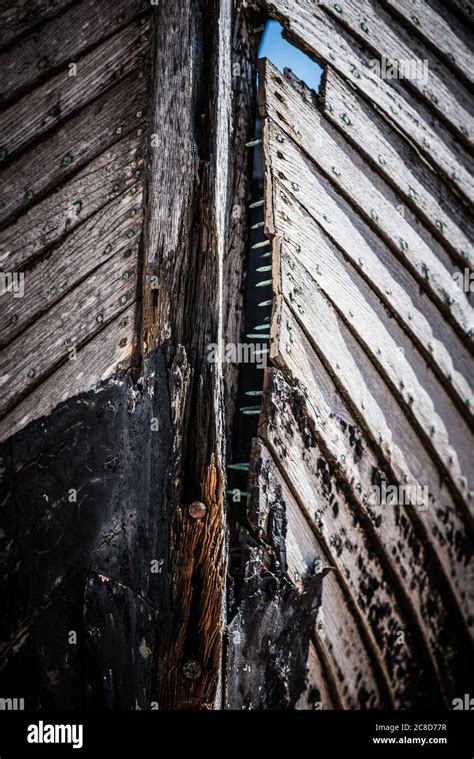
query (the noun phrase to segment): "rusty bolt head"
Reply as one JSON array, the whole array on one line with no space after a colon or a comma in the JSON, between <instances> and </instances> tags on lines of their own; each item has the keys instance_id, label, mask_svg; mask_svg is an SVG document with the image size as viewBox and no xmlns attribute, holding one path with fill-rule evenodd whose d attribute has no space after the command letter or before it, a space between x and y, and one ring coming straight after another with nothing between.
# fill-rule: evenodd
<instances>
[{"instance_id":1,"label":"rusty bolt head","mask_svg":"<svg viewBox=\"0 0 474 759\"><path fill-rule=\"evenodd\" d=\"M189 513L192 518L197 519L201 519L205 516L206 512L206 506L203 502L195 501L190 504L189 509Z\"/></svg>"},{"instance_id":2,"label":"rusty bolt head","mask_svg":"<svg viewBox=\"0 0 474 759\"><path fill-rule=\"evenodd\" d=\"M198 661L194 660L189 660L184 663L182 671L185 678L192 680L195 680L199 678L202 672L202 666Z\"/></svg>"}]
</instances>

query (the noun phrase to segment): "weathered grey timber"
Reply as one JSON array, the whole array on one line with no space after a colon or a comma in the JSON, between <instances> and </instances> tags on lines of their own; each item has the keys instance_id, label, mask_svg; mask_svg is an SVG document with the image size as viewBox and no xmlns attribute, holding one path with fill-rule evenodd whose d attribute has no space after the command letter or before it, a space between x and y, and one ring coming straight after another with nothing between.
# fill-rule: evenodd
<instances>
[{"instance_id":1,"label":"weathered grey timber","mask_svg":"<svg viewBox=\"0 0 474 759\"><path fill-rule=\"evenodd\" d=\"M450 96L443 100L440 82L434 85L441 100L423 105L427 92L416 93L417 85L376 78L366 65L371 54L392 56L396 47L407 54L433 53L433 38L420 41L383 8L391 3L308 4L293 0L265 3L270 13L282 22L290 39L327 64L323 90L319 97L287 71L281 73L268 60L260 66L260 109L264 124L266 235L272 240L274 304L270 345L273 368L267 375L251 470L248 516L253 538L266 540L266 528L281 510L288 528L287 551L297 556L309 540L313 542L313 564L297 564L297 576L304 578L312 566L327 567L313 633L308 644L306 687L296 708L353 708L433 706L447 705L469 679L463 665L472 650L473 597L472 526L472 354L473 312L468 293L458 286L453 275L472 261L471 216L453 184L466 168L466 134L454 136L462 113L450 98L464 91L466 76L453 81L453 67L446 62L432 67L433 76L450 77ZM405 117L412 108L420 124L426 107L439 114L452 134L443 131L443 150L421 160L422 139ZM425 503L374 502L373 490L383 484L398 490L424 486ZM255 689L245 672L231 688L261 709L262 678L258 664ZM250 614L231 629L240 651L256 633ZM344 653L338 646L342 631L330 627L333 616L344 621L344 634L354 642ZM404 101L401 121L387 105L396 97ZM452 177L443 172L442 151L451 150ZM326 691L317 684L324 677Z\"/></svg>"},{"instance_id":2,"label":"weathered grey timber","mask_svg":"<svg viewBox=\"0 0 474 759\"><path fill-rule=\"evenodd\" d=\"M219 368L205 363L206 345L217 340L222 327L222 289L227 187L221 169L229 162L231 70L226 61L231 45L231 4L197 9L190 3L135 4L82 0L74 3L29 3L28 13L1 11L11 26L1 50L7 85L1 131L2 184L6 188L1 207L2 270L25 273L25 299L2 295L2 439L2 549L6 547L3 581L2 684L21 683L28 707L195 708L213 705L220 668L225 561L223 447ZM208 504L205 519L193 520L186 506L199 498ZM189 658L199 661L204 676L189 681L184 666ZM156 316L155 304L170 295L172 308ZM222 197L222 209L211 216L216 197ZM77 631L77 645L68 643L69 631Z\"/></svg>"},{"instance_id":3,"label":"weathered grey timber","mask_svg":"<svg viewBox=\"0 0 474 759\"><path fill-rule=\"evenodd\" d=\"M409 0L322 0L162 0L156 5L142 0L0 0L0 67L4 84L0 125L0 270L24 275L24 297L2 290L0 297L0 557L0 686L2 695L21 691L28 709L398 709L444 707L473 687L466 663L472 654L472 503L474 495L472 362L474 327L471 293L459 286L459 274L472 271L472 241L472 9L469 0L421 3L416 15ZM253 387L255 431L238 501L226 497L240 426L234 420L243 388L242 367L223 361L224 347L245 340L245 289L250 270L248 205L256 184L252 171L257 102L257 54L260 31L268 15L281 21L289 38L326 67L320 94L267 61L259 65L259 118L263 121L264 215L266 289L273 290L268 324L270 365L263 374L263 391ZM427 59L427 81L381 78L374 62L398 58ZM377 503L372 496L383 488L423 488L423 503ZM217 345L217 361L209 360L209 346Z\"/></svg>"},{"instance_id":4,"label":"weathered grey timber","mask_svg":"<svg viewBox=\"0 0 474 759\"><path fill-rule=\"evenodd\" d=\"M434 170L442 174L447 184L461 194L466 201L472 202L474 195L473 164L472 153L432 112L432 108L423 103L406 85L404 80L389 80L380 78L369 63L385 54L382 45L377 51L377 55L363 44L358 34L357 39L343 24L337 13L328 12L329 4L309 4L303 0L275 0L264 5L281 20L291 38L317 60L333 68L351 84L361 96L377 107L378 111L417 148ZM468 124L465 128L472 136L472 125Z\"/></svg>"}]
</instances>

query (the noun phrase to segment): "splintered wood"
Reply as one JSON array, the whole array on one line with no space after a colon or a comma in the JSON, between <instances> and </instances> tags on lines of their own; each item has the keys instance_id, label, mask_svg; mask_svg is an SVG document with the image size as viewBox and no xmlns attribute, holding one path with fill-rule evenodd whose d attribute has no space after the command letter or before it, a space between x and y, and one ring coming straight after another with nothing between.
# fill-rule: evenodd
<instances>
[{"instance_id":1,"label":"splintered wood","mask_svg":"<svg viewBox=\"0 0 474 759\"><path fill-rule=\"evenodd\" d=\"M403 708L447 704L468 685L465 663L470 647L473 618L472 578L473 417L472 370L473 309L457 275L472 261L472 217L464 201L472 197L471 157L472 115L467 94L469 53L466 31L457 17L452 25L431 6L422 6L422 24L414 23L410 3L343 2L311 4L294 0L274 0L266 7L284 26L289 38L326 65L324 93L319 97L291 74L264 60L260 70L260 111L264 120L265 206L266 234L272 239L274 304L271 332L272 369L267 370L258 441L254 446L248 512L250 521L265 541L274 508L262 472L269 467L279 484L288 534L285 555L289 577L295 585L317 566L324 568L321 600L307 652L306 685L295 708ZM429 64L427 82L383 78L372 59L425 59ZM383 499L388 487L395 496ZM319 693L318 705L308 696Z\"/></svg>"}]
</instances>

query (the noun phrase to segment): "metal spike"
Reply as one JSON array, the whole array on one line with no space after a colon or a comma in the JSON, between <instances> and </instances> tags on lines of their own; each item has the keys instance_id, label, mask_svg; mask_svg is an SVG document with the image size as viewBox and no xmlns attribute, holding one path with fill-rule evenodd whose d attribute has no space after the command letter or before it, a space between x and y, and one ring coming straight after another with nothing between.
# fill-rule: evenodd
<instances>
[{"instance_id":1,"label":"metal spike","mask_svg":"<svg viewBox=\"0 0 474 759\"><path fill-rule=\"evenodd\" d=\"M273 301L272 300L268 300L266 301L265 301L258 303L258 307L266 307L270 305L272 305Z\"/></svg>"},{"instance_id":2,"label":"metal spike","mask_svg":"<svg viewBox=\"0 0 474 759\"><path fill-rule=\"evenodd\" d=\"M270 279L271 280L266 280L256 283L255 287L263 287L272 285L272 280Z\"/></svg>"},{"instance_id":3,"label":"metal spike","mask_svg":"<svg viewBox=\"0 0 474 759\"><path fill-rule=\"evenodd\" d=\"M238 410L244 415L259 415L260 413L260 406L250 406L248 407L242 407Z\"/></svg>"},{"instance_id":4,"label":"metal spike","mask_svg":"<svg viewBox=\"0 0 474 759\"><path fill-rule=\"evenodd\" d=\"M250 148L257 146L261 144L262 144L262 139L255 139L245 143L245 147Z\"/></svg>"},{"instance_id":5,"label":"metal spike","mask_svg":"<svg viewBox=\"0 0 474 759\"><path fill-rule=\"evenodd\" d=\"M264 339L262 340L270 339L270 334L264 333L248 333L250 334L246 334L246 338L249 339Z\"/></svg>"},{"instance_id":6,"label":"metal spike","mask_svg":"<svg viewBox=\"0 0 474 759\"><path fill-rule=\"evenodd\" d=\"M259 396L259 397L263 396L263 390L254 390L252 391L247 391L246 390L245 395L250 396Z\"/></svg>"},{"instance_id":7,"label":"metal spike","mask_svg":"<svg viewBox=\"0 0 474 759\"><path fill-rule=\"evenodd\" d=\"M258 272L267 272L272 270L272 265L266 265L264 266L259 267L255 270Z\"/></svg>"},{"instance_id":8,"label":"metal spike","mask_svg":"<svg viewBox=\"0 0 474 759\"><path fill-rule=\"evenodd\" d=\"M250 227L251 230L255 230L265 226L265 222L263 221L255 224Z\"/></svg>"},{"instance_id":9,"label":"metal spike","mask_svg":"<svg viewBox=\"0 0 474 759\"><path fill-rule=\"evenodd\" d=\"M252 209L256 208L261 207L264 205L264 200L263 198L259 200L254 202L249 205L249 208Z\"/></svg>"},{"instance_id":10,"label":"metal spike","mask_svg":"<svg viewBox=\"0 0 474 759\"><path fill-rule=\"evenodd\" d=\"M251 249L258 249L266 247L270 245L272 245L271 244L270 240L266 240L259 242L251 246Z\"/></svg>"},{"instance_id":11,"label":"metal spike","mask_svg":"<svg viewBox=\"0 0 474 759\"><path fill-rule=\"evenodd\" d=\"M226 468L238 471L248 471L250 466L249 463L237 463L233 464L229 464Z\"/></svg>"},{"instance_id":12,"label":"metal spike","mask_svg":"<svg viewBox=\"0 0 474 759\"><path fill-rule=\"evenodd\" d=\"M258 325L253 328L256 331L261 330L265 330L268 329L268 323L264 324Z\"/></svg>"}]
</instances>

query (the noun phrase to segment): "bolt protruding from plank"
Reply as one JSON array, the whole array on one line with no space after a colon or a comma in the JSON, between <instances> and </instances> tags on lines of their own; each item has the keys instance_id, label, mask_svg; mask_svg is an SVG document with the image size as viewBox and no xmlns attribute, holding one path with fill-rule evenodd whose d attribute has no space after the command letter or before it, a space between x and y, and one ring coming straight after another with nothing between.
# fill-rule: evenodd
<instances>
[{"instance_id":1,"label":"bolt protruding from plank","mask_svg":"<svg viewBox=\"0 0 474 759\"><path fill-rule=\"evenodd\" d=\"M183 669L182 669L184 677L191 680L196 680L201 676L202 672L202 666L198 661L194 660L187 660L183 665Z\"/></svg>"},{"instance_id":2,"label":"bolt protruding from plank","mask_svg":"<svg viewBox=\"0 0 474 759\"><path fill-rule=\"evenodd\" d=\"M201 519L206 515L207 509L204 503L197 501L193 501L190 505L188 510L191 517L196 520Z\"/></svg>"}]
</instances>

